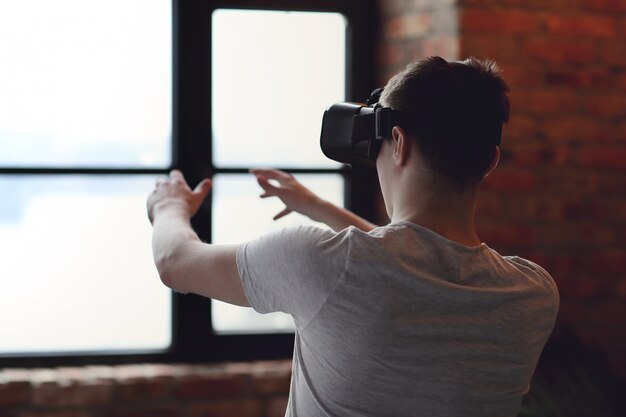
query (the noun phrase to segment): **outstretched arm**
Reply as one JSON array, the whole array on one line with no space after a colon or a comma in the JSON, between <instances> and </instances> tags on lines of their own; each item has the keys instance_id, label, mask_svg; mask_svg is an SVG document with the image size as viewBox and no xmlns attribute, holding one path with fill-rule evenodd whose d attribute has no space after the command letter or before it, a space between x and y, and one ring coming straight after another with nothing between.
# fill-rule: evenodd
<instances>
[{"instance_id":1,"label":"outstretched arm","mask_svg":"<svg viewBox=\"0 0 626 417\"><path fill-rule=\"evenodd\" d=\"M153 237L152 242L154 259L161 279L165 285L179 292L190 292L238 305L250 306L243 291L236 264L237 245L211 245L202 242L190 226L190 219L198 210L202 202L211 189L211 180L205 179L194 190L190 189L180 171L173 170L168 177L161 177L157 180L155 189L148 199L147 204L149 218L153 226Z\"/></svg>"},{"instance_id":2,"label":"outstretched arm","mask_svg":"<svg viewBox=\"0 0 626 417\"><path fill-rule=\"evenodd\" d=\"M264 191L260 198L277 197L287 206L274 217L274 221L294 211L307 216L313 220L324 223L337 232L349 226L354 226L364 231L370 231L377 226L347 210L321 198L302 185L291 175L282 171L273 169L254 169L249 171L256 176L257 181ZM278 182L278 186L271 184L270 179Z\"/></svg>"}]
</instances>

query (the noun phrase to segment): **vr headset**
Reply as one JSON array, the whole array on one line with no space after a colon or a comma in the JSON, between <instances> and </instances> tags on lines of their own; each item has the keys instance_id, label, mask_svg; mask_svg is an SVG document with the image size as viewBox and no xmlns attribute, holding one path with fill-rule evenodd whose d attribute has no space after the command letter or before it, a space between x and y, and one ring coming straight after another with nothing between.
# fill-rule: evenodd
<instances>
[{"instance_id":1,"label":"vr headset","mask_svg":"<svg viewBox=\"0 0 626 417\"><path fill-rule=\"evenodd\" d=\"M393 126L398 124L400 113L389 108L381 106L378 102L383 89L379 88L373 92L365 104L361 103L342 102L334 104L324 112L320 140L321 148L324 155L331 159L345 164L366 166L373 167L384 138L390 137Z\"/></svg>"},{"instance_id":2,"label":"vr headset","mask_svg":"<svg viewBox=\"0 0 626 417\"><path fill-rule=\"evenodd\" d=\"M373 91L365 104L360 103L342 102L334 104L324 112L320 140L321 149L325 156L333 160L346 164L367 167L374 167L376 159L381 147L383 139L391 137L392 128L397 125L404 126L403 120L408 121L402 111L392 109L388 107L383 107L378 103L383 87ZM493 138L494 146L499 146L501 137L502 124L486 126L485 136Z\"/></svg>"}]
</instances>

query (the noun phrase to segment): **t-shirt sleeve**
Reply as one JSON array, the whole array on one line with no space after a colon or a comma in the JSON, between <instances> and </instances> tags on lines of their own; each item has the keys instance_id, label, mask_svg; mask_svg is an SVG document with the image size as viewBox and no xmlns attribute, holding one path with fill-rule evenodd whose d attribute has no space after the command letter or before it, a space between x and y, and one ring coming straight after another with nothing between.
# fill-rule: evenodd
<instances>
[{"instance_id":1,"label":"t-shirt sleeve","mask_svg":"<svg viewBox=\"0 0 626 417\"><path fill-rule=\"evenodd\" d=\"M315 227L298 227L284 229L241 245L237 253L237 266L244 291L252 307L260 313L266 313L279 311L291 314L297 326L301 328L307 325L316 315L343 275L349 252L349 240L350 228L339 233Z\"/></svg>"},{"instance_id":2,"label":"t-shirt sleeve","mask_svg":"<svg viewBox=\"0 0 626 417\"><path fill-rule=\"evenodd\" d=\"M517 265L532 270L545 286L548 287L551 293L555 308L556 311L558 311L560 304L560 296L555 282L549 273L543 268L537 264L531 261L515 256L508 256L504 258Z\"/></svg>"}]
</instances>

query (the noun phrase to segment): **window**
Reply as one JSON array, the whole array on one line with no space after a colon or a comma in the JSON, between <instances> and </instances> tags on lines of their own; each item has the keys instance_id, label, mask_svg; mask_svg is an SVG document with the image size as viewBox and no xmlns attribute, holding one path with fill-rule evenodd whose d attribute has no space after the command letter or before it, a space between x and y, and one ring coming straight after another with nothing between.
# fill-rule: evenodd
<instances>
[{"instance_id":1,"label":"window","mask_svg":"<svg viewBox=\"0 0 626 417\"><path fill-rule=\"evenodd\" d=\"M272 229L307 221L294 213L276 223L270 218L282 208L280 202L256 198L260 191L247 168L254 166L273 166L293 172L303 183L338 204L345 204L369 219L375 210L368 202L376 178L351 171L324 158L318 148L319 128L323 109L337 100L366 98L373 87L370 65L373 60L372 1L330 0L261 1L115 0L86 2L79 0L25 0L18 2L0 1L0 174L0 249L3 254L3 282L12 286L0 296L0 331L6 336L0 342L0 365L97 363L145 360L192 360L257 359L289 356L294 345L288 316L261 316L192 295L173 294L160 283L152 262L150 247L151 228L145 216L145 200L156 176L178 167L192 184L208 176L214 178L214 191L192 223L202 239L221 243L246 241ZM299 54L297 60L277 61L281 56Z\"/></svg>"},{"instance_id":2,"label":"window","mask_svg":"<svg viewBox=\"0 0 626 417\"><path fill-rule=\"evenodd\" d=\"M0 327L0 354L54 354L95 351L151 351L168 349L172 342L170 292L160 284L150 254L150 227L145 218L145 198L153 183L153 173L171 165L172 125L172 14L169 0L113 0L86 2L79 0L0 1L0 155L2 204L0 210L0 250L3 255Z\"/></svg>"},{"instance_id":3,"label":"window","mask_svg":"<svg viewBox=\"0 0 626 417\"><path fill-rule=\"evenodd\" d=\"M255 180L249 175L221 172L224 168L283 167L318 170L316 174L306 173L299 178L335 204L343 205L344 180L340 172L340 164L326 158L318 147L322 113L331 103L345 100L345 46L346 22L342 14L325 12L303 12L218 9L212 14L212 82L213 164L217 173L213 195L212 241L216 243L239 243L253 239L272 230L309 222L297 213L273 223L271 217L281 209L280 202L254 199L259 193ZM289 330L294 327L289 316L275 313L265 317L248 308L241 308L218 302L212 302L213 326L217 331L234 331L265 332Z\"/></svg>"}]
</instances>

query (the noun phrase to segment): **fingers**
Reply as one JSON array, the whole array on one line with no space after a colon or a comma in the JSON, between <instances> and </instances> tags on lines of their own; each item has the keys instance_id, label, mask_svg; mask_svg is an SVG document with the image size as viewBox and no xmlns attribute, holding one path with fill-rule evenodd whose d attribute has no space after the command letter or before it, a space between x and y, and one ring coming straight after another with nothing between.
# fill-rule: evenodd
<instances>
[{"instance_id":1,"label":"fingers","mask_svg":"<svg viewBox=\"0 0 626 417\"><path fill-rule=\"evenodd\" d=\"M199 195L203 198L207 196L211 189L211 187L212 183L210 179L204 179L194 188L193 193Z\"/></svg>"},{"instance_id":2,"label":"fingers","mask_svg":"<svg viewBox=\"0 0 626 417\"><path fill-rule=\"evenodd\" d=\"M288 208L286 208L279 213L273 217L273 220L277 220L287 215L292 212L292 210Z\"/></svg>"},{"instance_id":3,"label":"fingers","mask_svg":"<svg viewBox=\"0 0 626 417\"><path fill-rule=\"evenodd\" d=\"M156 178L155 183L156 187L158 188L170 182L170 181L183 183L186 184L185 179L181 171L175 169L170 172L168 176L162 175Z\"/></svg>"},{"instance_id":4,"label":"fingers","mask_svg":"<svg viewBox=\"0 0 626 417\"><path fill-rule=\"evenodd\" d=\"M260 175L265 177L268 179L276 180L280 182L293 178L291 174L285 172L277 169L252 169L248 171L258 177Z\"/></svg>"},{"instance_id":5,"label":"fingers","mask_svg":"<svg viewBox=\"0 0 626 417\"><path fill-rule=\"evenodd\" d=\"M169 178L175 180L180 180L185 181L185 180L184 176L180 170L176 169L170 171Z\"/></svg>"},{"instance_id":6,"label":"fingers","mask_svg":"<svg viewBox=\"0 0 626 417\"><path fill-rule=\"evenodd\" d=\"M168 177L162 176L158 176L155 181L155 185L157 188L161 186L167 182L168 181Z\"/></svg>"},{"instance_id":7,"label":"fingers","mask_svg":"<svg viewBox=\"0 0 626 417\"><path fill-rule=\"evenodd\" d=\"M265 192L259 197L264 198L273 196L277 196L280 190L280 188L272 185L265 176L261 175L257 175L256 178L258 183Z\"/></svg>"}]
</instances>

